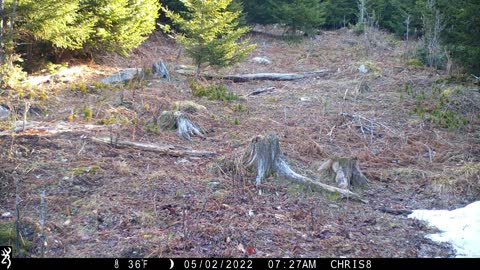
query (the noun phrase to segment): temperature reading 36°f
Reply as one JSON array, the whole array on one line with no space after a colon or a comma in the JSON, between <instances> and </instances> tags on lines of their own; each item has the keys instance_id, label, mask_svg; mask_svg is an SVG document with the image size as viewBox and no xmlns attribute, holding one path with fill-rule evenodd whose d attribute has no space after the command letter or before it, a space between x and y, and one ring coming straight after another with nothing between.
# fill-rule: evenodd
<instances>
[{"instance_id":1,"label":"temperature reading 36\u00b0f","mask_svg":"<svg viewBox=\"0 0 480 270\"><path fill-rule=\"evenodd\" d=\"M128 260L128 268L131 269L145 269L147 265L147 260L145 259L140 259L136 260Z\"/></svg>"}]
</instances>

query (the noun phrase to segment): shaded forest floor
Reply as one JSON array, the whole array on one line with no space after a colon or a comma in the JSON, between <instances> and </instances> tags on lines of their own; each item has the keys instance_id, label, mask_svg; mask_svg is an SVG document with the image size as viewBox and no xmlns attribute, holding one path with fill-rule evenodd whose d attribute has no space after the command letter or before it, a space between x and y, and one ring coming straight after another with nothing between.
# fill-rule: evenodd
<instances>
[{"instance_id":1,"label":"shaded forest floor","mask_svg":"<svg viewBox=\"0 0 480 270\"><path fill-rule=\"evenodd\" d=\"M175 44L156 34L126 59L110 55L102 57L103 64L78 66L80 71L70 82L44 83L40 88L57 94L33 104L29 119L51 125L60 121L81 126L88 124L109 124L95 130L81 129L55 134L32 130L0 137L1 212L15 213L15 180L19 181L21 223L27 256L40 256L40 192L46 192L45 253L46 257L229 257L340 257L453 257L453 252L447 244L438 244L425 238L433 229L418 221L387 213L380 209L451 209L479 199L480 151L480 92L467 80L460 81L440 71L416 66L410 61L412 46L380 32L371 33L369 41L345 29L294 42L261 33L252 34L251 40L259 45L244 63L220 73L297 72L327 69L331 71L327 77L286 82L261 81L242 83L223 82L240 98L226 103L192 96L188 78L173 73L173 66L190 63ZM334 156L357 157L361 168L370 180L370 186L361 193L368 202L364 204L317 193L272 176L264 182L260 196L252 182L254 175L246 175L242 181L232 179L225 162L241 155L253 136L264 135L275 131L288 161L299 172L318 179L318 169L322 161ZM440 127L414 113L418 98L413 92L430 95L435 88L458 90L461 103L456 110L470 122L459 130ZM174 131L158 132L151 124L163 110L171 110L175 101L192 100L208 109L190 116L208 132L205 140L196 137L190 142L178 138ZM161 58L166 62L173 81L150 80L118 89L103 88L94 83L118 69L129 67L149 67L153 61ZM215 157L172 157L149 152L98 144L88 139L93 136L116 136L126 140L167 144L217 152ZM272 93L246 97L253 89L275 87ZM271 64L257 64L250 60L256 56L269 58ZM92 119L84 119L84 105L92 109ZM363 64L371 71L363 75L357 68ZM13 224L14 218L1 218L1 224ZM342 116L342 112L358 116L354 119ZM358 90L363 80L369 87ZM423 99L423 106L434 106Z\"/></svg>"}]
</instances>

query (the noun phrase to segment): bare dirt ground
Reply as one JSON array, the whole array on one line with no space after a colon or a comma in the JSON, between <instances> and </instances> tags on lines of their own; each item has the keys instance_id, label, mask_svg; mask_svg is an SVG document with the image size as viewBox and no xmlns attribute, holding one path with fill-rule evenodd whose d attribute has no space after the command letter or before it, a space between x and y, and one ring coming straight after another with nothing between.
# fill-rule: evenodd
<instances>
[{"instance_id":1,"label":"bare dirt ground","mask_svg":"<svg viewBox=\"0 0 480 270\"><path fill-rule=\"evenodd\" d=\"M406 216L386 213L380 209L454 208L478 200L480 148L478 111L468 114L470 123L458 131L438 127L412 113L416 101L401 91L406 83L419 90L431 91L433 84L449 77L445 72L407 65L409 45L381 32L371 33L370 42L344 29L307 38L299 43L260 33L252 34L251 40L259 45L243 63L219 73L294 72L328 69L331 73L326 77L286 82L261 81L244 83L225 82L228 88L241 97L237 101L225 102L192 97L187 78L173 73L174 65L190 63L175 44L158 34L153 36L127 59L109 55L102 56L98 64L83 66L74 83L85 82L87 86L118 69L129 67L147 67L155 60L163 58L172 74L172 81L153 80L135 89L78 91L68 83L46 84L41 87L56 89L57 95L35 104L38 114L31 113L28 119L52 124L61 121L81 125L112 121L102 129L47 134L32 130L0 137L1 152L0 175L2 182L0 211L15 213L15 180L18 180L23 241L27 241L26 256L40 257L40 192L46 192L45 257L231 257L451 257L455 255L448 245L435 243L425 238L433 229ZM370 186L361 193L368 202L364 204L310 191L302 187L274 177L264 180L260 196L252 182L254 175L246 175L243 181L233 180L224 163L241 155L253 136L277 133L287 160L297 171L315 178L322 161L333 156L357 157L363 171L370 180ZM174 131L153 132L146 127L164 110L171 110L174 101L191 100L207 107L208 111L192 114L191 118L208 131L205 140L196 137L190 142L178 138ZM116 136L126 140L167 144L217 152L216 157L172 157L149 152L98 144L88 139L93 136ZM276 87L272 93L245 98L250 91L266 87ZM257 56L266 57L273 62L267 65L253 63L250 59ZM81 113L85 104L93 109L92 120L85 119ZM468 90L468 100L478 103L480 93ZM369 85L369 91L356 91L362 79ZM371 70L365 75L357 70L363 63ZM375 127L374 133L366 131L368 123L370 119ZM360 117L353 119L341 116L342 112ZM0 223L12 222L14 218L3 218ZM441 88L453 87L447 83L439 83ZM474 87L466 83L460 86L466 89ZM67 120L73 111L77 118Z\"/></svg>"}]
</instances>

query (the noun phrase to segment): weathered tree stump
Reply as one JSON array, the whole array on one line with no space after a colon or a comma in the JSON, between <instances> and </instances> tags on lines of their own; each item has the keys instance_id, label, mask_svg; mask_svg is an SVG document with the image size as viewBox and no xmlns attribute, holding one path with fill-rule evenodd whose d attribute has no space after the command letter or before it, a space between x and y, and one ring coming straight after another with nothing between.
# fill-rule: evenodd
<instances>
[{"instance_id":1,"label":"weathered tree stump","mask_svg":"<svg viewBox=\"0 0 480 270\"><path fill-rule=\"evenodd\" d=\"M364 176L359 167L358 163L356 159L346 158L334 158L326 161L322 164L318 170L321 172L322 178L333 181L337 184L339 188L347 189L351 187L356 188L362 188L368 184L368 179Z\"/></svg>"},{"instance_id":2,"label":"weathered tree stump","mask_svg":"<svg viewBox=\"0 0 480 270\"><path fill-rule=\"evenodd\" d=\"M179 137L191 141L191 135L196 135L204 138L204 133L200 127L195 123L190 120L186 115L179 111L165 111L160 114L157 120L157 124L162 131L168 130L172 130L177 129L177 133Z\"/></svg>"},{"instance_id":3,"label":"weathered tree stump","mask_svg":"<svg viewBox=\"0 0 480 270\"><path fill-rule=\"evenodd\" d=\"M359 195L346 189L339 188L316 181L299 174L292 170L288 164L283 158L277 136L274 134L270 134L266 137L258 136L252 139L251 143L243 155L242 160L243 165L247 168L255 168L257 173L256 178L256 185L259 186L262 180L275 173L286 178L291 181L305 185L317 191L325 191L339 194L344 197L355 199L364 202Z\"/></svg>"}]
</instances>

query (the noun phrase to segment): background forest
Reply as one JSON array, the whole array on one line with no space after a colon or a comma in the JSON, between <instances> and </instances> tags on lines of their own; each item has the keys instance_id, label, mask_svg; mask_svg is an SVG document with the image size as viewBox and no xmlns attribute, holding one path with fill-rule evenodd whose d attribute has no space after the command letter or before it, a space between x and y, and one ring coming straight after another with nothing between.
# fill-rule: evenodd
<instances>
[{"instance_id":1,"label":"background forest","mask_svg":"<svg viewBox=\"0 0 480 270\"><path fill-rule=\"evenodd\" d=\"M2 22L0 26L2 71L4 85L10 84L21 77L15 70L33 71L49 63L57 64L70 57L92 57L95 53L107 51L127 55L129 51L138 46L157 27L157 23L169 25L170 21L161 10L160 5L172 11L184 15L188 12L181 0L67 0L63 1L51 0L34 1L0 0L0 11ZM291 35L300 32L306 35L316 34L320 29L334 29L344 27L354 27L358 33L362 33L366 24L393 32L401 39L424 39L423 46L417 48L417 57L425 64L445 69L451 57L468 72L476 74L480 73L480 2L473 0L448 1L444 0L279 0L233 0L229 5L229 9L244 12L239 19L240 24L282 24L290 29L287 34Z\"/></svg>"},{"instance_id":2,"label":"background forest","mask_svg":"<svg viewBox=\"0 0 480 270\"><path fill-rule=\"evenodd\" d=\"M44 0L0 0L0 245L13 245L13 257L297 257L480 257L478 214L467 214L455 220L455 236L462 246L434 241L428 236L436 230L408 216L418 209L457 209L473 202L479 207L480 187L480 0Z\"/></svg>"}]
</instances>

